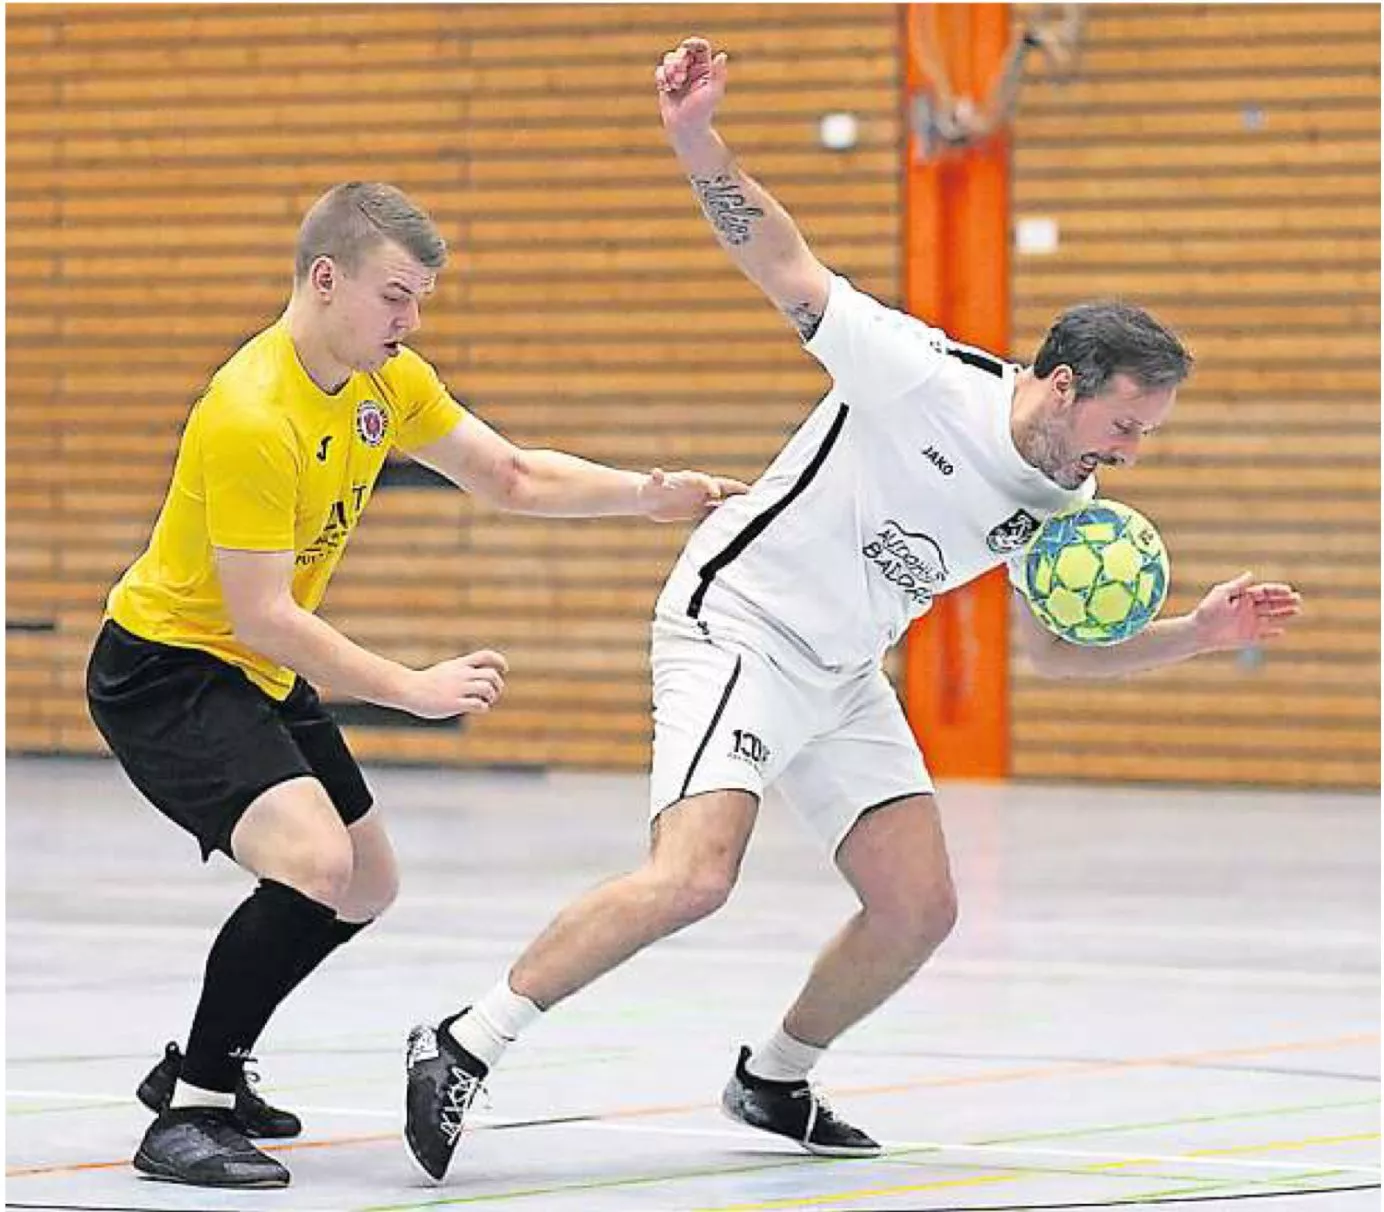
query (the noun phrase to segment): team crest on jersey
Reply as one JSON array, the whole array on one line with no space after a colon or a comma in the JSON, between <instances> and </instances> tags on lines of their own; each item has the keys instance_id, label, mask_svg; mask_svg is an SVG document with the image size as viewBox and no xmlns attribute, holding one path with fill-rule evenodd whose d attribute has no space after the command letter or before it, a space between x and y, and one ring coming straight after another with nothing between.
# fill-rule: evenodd
<instances>
[{"instance_id":1,"label":"team crest on jersey","mask_svg":"<svg viewBox=\"0 0 1384 1212\"><path fill-rule=\"evenodd\" d=\"M361 440L371 447L379 447L385 438L389 427L388 413L382 406L373 400L368 399L361 402L358 407L356 419L356 429Z\"/></svg>"},{"instance_id":2,"label":"team crest on jersey","mask_svg":"<svg viewBox=\"0 0 1384 1212\"><path fill-rule=\"evenodd\" d=\"M1038 520L1021 508L1007 519L992 529L986 536L987 547L996 554L1010 554L1022 549L1038 528Z\"/></svg>"}]
</instances>

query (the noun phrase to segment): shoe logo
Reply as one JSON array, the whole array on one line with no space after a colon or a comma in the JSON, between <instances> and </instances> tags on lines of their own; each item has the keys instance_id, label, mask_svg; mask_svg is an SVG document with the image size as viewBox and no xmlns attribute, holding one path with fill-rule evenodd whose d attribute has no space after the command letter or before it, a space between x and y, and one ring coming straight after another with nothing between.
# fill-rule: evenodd
<instances>
[{"instance_id":1,"label":"shoe logo","mask_svg":"<svg viewBox=\"0 0 1384 1212\"><path fill-rule=\"evenodd\" d=\"M729 756L748 763L758 770L762 770L772 751L763 740L749 731L737 729L732 732L733 742Z\"/></svg>"},{"instance_id":2,"label":"shoe logo","mask_svg":"<svg viewBox=\"0 0 1384 1212\"><path fill-rule=\"evenodd\" d=\"M987 534L986 543L990 550L997 554L1008 554L1021 550L1039 527L1037 519L1021 508L1003 522L996 526Z\"/></svg>"},{"instance_id":3,"label":"shoe logo","mask_svg":"<svg viewBox=\"0 0 1384 1212\"><path fill-rule=\"evenodd\" d=\"M955 469L954 464L933 445L929 445L923 452L925 458L937 468L943 476L952 476Z\"/></svg>"},{"instance_id":4,"label":"shoe logo","mask_svg":"<svg viewBox=\"0 0 1384 1212\"><path fill-rule=\"evenodd\" d=\"M406 1067L411 1068L424 1061L436 1059L439 1054L436 1033L432 1028L420 1026L411 1031L407 1040Z\"/></svg>"},{"instance_id":5,"label":"shoe logo","mask_svg":"<svg viewBox=\"0 0 1384 1212\"><path fill-rule=\"evenodd\" d=\"M332 436L329 435L322 438L316 453L316 457L319 462L325 463L327 459L327 451L329 443L332 441Z\"/></svg>"}]
</instances>

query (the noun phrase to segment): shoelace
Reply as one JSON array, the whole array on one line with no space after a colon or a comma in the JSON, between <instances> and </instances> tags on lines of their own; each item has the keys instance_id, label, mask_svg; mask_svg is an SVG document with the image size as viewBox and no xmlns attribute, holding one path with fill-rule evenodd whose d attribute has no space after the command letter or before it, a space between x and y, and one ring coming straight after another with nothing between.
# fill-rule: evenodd
<instances>
[{"instance_id":1,"label":"shoelace","mask_svg":"<svg viewBox=\"0 0 1384 1212\"><path fill-rule=\"evenodd\" d=\"M815 1085L808 1083L801 1090L793 1091L791 1098L808 1098L811 1104L806 1126L803 1133L803 1141L811 1140L813 1132L819 1122L842 1127L849 1127L836 1114L828 1100Z\"/></svg>"},{"instance_id":2,"label":"shoelace","mask_svg":"<svg viewBox=\"0 0 1384 1212\"><path fill-rule=\"evenodd\" d=\"M242 1073L245 1081L247 1101L263 1103L263 1099L254 1088L260 1083L261 1077L257 1069L257 1058L248 1055L239 1058L242 1064Z\"/></svg>"},{"instance_id":3,"label":"shoelace","mask_svg":"<svg viewBox=\"0 0 1384 1212\"><path fill-rule=\"evenodd\" d=\"M449 1079L443 1094L445 1101L440 1113L440 1126L443 1135L449 1145L454 1145L462 1131L465 1114L483 1089L483 1081L459 1066L449 1066Z\"/></svg>"}]
</instances>

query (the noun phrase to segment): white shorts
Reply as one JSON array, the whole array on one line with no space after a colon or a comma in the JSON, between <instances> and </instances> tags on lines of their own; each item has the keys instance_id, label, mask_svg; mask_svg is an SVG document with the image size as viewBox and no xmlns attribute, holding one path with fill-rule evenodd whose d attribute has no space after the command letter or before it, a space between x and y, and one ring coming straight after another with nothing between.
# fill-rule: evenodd
<instances>
[{"instance_id":1,"label":"white shorts","mask_svg":"<svg viewBox=\"0 0 1384 1212\"><path fill-rule=\"evenodd\" d=\"M786 661L780 652L772 659L740 640L702 633L691 620L669 620L664 616L654 621L652 649L654 735L651 783L651 819L680 799L714 790L742 789L762 800L764 791L774 784L832 857L854 823L869 809L906 796L933 793L933 784L891 684L877 665L840 674L824 670L807 660Z\"/></svg>"}]
</instances>

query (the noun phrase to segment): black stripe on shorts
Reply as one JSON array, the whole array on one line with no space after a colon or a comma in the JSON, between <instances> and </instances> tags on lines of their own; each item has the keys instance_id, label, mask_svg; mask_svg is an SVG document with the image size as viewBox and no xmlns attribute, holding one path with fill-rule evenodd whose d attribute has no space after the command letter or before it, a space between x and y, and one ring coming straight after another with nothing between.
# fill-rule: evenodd
<instances>
[{"instance_id":1,"label":"black stripe on shorts","mask_svg":"<svg viewBox=\"0 0 1384 1212\"><path fill-rule=\"evenodd\" d=\"M737 656L735 665L724 689L720 700L707 729L692 759L683 782L678 799L686 798L694 772L725 709L738 678L741 669L742 657Z\"/></svg>"}]
</instances>

